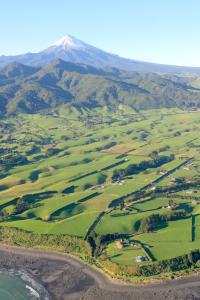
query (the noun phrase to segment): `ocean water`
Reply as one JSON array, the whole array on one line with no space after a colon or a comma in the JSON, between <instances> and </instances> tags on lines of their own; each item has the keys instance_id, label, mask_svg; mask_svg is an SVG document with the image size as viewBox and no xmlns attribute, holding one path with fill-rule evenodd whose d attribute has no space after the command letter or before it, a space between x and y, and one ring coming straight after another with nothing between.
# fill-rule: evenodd
<instances>
[{"instance_id":1,"label":"ocean water","mask_svg":"<svg viewBox=\"0 0 200 300\"><path fill-rule=\"evenodd\" d=\"M41 285L37 283L29 276L25 273L21 271L12 270L6 271L8 270L1 270L0 273L0 300L48 300L50 299L48 293Z\"/></svg>"}]
</instances>

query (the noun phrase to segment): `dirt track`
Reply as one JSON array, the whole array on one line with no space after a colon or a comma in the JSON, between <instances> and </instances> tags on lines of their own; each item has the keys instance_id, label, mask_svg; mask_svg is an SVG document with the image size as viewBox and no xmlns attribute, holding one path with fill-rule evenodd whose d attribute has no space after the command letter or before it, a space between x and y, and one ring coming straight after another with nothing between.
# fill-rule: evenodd
<instances>
[{"instance_id":1,"label":"dirt track","mask_svg":"<svg viewBox=\"0 0 200 300\"><path fill-rule=\"evenodd\" d=\"M127 300L160 300L165 299L196 300L200 299L200 277L196 276L167 282L159 284L145 286L127 285L121 285L110 281L106 276L75 258L69 255L42 251L29 250L10 246L0 245L0 266L8 268L24 268L37 281L43 284L49 292L53 300Z\"/></svg>"}]
</instances>

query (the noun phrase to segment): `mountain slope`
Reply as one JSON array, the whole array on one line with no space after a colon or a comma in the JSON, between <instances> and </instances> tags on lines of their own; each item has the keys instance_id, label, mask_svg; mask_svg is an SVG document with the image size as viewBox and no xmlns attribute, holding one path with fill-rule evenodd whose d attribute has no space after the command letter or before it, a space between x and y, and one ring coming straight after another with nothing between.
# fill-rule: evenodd
<instances>
[{"instance_id":1,"label":"mountain slope","mask_svg":"<svg viewBox=\"0 0 200 300\"><path fill-rule=\"evenodd\" d=\"M74 64L57 59L40 68L36 69L34 68L30 69L20 64L14 64L14 71L9 72L4 70L13 70L13 64L5 68L0 74L0 114L15 114L19 112L35 113L45 110L54 109L62 104L66 104L72 106L87 107L91 108L101 106L105 106L116 107L120 104L125 104L137 110L164 107L200 107L200 90L191 86L181 78L176 76L162 76L155 74L148 74L130 73L111 68L107 69L99 69L83 64ZM16 74L21 74L21 76L13 76Z\"/></svg>"},{"instance_id":2,"label":"mountain slope","mask_svg":"<svg viewBox=\"0 0 200 300\"><path fill-rule=\"evenodd\" d=\"M49 108L54 108L62 103L70 103L74 105L78 105L92 107L102 105L114 105L119 102L126 102L134 98L148 99L148 92L131 83L121 82L107 77L108 73L104 72L103 70L95 69L89 66L73 64L58 60L56 60L46 65L37 72L30 76L24 77L20 79L18 78L15 83L2 86L0 89L0 94L4 108L3 110L9 113L14 113L18 111L24 111L30 113L37 112Z\"/></svg>"},{"instance_id":3,"label":"mountain slope","mask_svg":"<svg viewBox=\"0 0 200 300\"><path fill-rule=\"evenodd\" d=\"M54 59L59 58L63 60L75 63L82 63L94 66L95 67L112 67L125 70L132 71L147 73L149 72L164 73L189 74L200 74L200 68L188 67L174 66L151 63L128 59L103 51L99 49L81 41L69 35L66 35L56 43L44 50L40 52L36 53L30 53L14 56L0 56L0 68L12 62L17 62L28 65L37 66L41 66L49 62Z\"/></svg>"},{"instance_id":4,"label":"mountain slope","mask_svg":"<svg viewBox=\"0 0 200 300\"><path fill-rule=\"evenodd\" d=\"M38 69L38 68L25 65L14 62L6 66L0 71L0 75L5 78L13 78L17 77L26 76L30 75L39 70Z\"/></svg>"}]
</instances>

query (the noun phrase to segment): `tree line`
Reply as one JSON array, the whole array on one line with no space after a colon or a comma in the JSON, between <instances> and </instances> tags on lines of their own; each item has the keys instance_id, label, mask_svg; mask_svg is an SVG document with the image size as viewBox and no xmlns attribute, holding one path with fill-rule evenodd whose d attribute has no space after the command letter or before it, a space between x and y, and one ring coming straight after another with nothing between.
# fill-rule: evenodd
<instances>
[{"instance_id":1,"label":"tree line","mask_svg":"<svg viewBox=\"0 0 200 300\"><path fill-rule=\"evenodd\" d=\"M150 168L157 168L173 160L174 160L174 155L172 154L169 156L156 156L154 159L141 161L140 163L136 164L129 164L126 168L122 169L116 169L113 171L112 180L113 182L121 180L125 177L128 176L135 175Z\"/></svg>"}]
</instances>

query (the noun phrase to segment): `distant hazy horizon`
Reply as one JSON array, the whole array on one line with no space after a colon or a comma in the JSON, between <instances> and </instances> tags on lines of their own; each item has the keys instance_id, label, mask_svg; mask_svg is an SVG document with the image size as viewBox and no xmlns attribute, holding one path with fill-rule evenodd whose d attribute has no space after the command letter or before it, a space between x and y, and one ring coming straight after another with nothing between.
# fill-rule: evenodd
<instances>
[{"instance_id":1,"label":"distant hazy horizon","mask_svg":"<svg viewBox=\"0 0 200 300\"><path fill-rule=\"evenodd\" d=\"M200 12L200 2L197 0L186 1L188 0L165 1L153 0L149 1L141 0L140 2L135 0L117 1L111 0L108 2L105 0L100 1L96 0L92 1L88 0L83 1L79 0L73 2L61 0L50 2L46 0L41 1L35 0L15 2L9 0L5 2L0 0L2 15L0 21L0 55L15 55L30 52L37 52L46 48L67 33L83 41L103 50L128 58L136 60L165 64L200 67L200 42L198 38L200 27L199 10Z\"/></svg>"}]
</instances>

